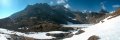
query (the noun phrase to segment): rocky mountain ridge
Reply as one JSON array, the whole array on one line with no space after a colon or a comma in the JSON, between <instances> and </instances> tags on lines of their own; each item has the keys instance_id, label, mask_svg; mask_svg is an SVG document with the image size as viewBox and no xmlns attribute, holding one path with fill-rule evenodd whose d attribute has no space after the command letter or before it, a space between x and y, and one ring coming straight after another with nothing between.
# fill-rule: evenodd
<instances>
[{"instance_id":1,"label":"rocky mountain ridge","mask_svg":"<svg viewBox=\"0 0 120 40\"><path fill-rule=\"evenodd\" d=\"M19 28L23 28L23 30L31 31L29 30L34 29L39 29L37 30L33 30L36 31L49 31L44 29L50 28L51 31L54 31L51 29L58 29L62 26L59 24L70 24L68 23L75 24L86 24L93 23L97 23L101 20L105 18L103 17L107 14L105 12L101 12L105 10L103 10L100 12L99 13L95 12L90 12L90 13L88 12L84 13L76 11L71 11L71 10L66 8L62 5L59 5L51 6L46 3L39 3L32 5L28 5L25 9L16 13L15 13L9 17L2 19L0 19L0 27L3 28L9 29L11 30L15 30L19 31ZM69 29L68 27L67 29ZM42 29L44 30L41 30Z\"/></svg>"}]
</instances>

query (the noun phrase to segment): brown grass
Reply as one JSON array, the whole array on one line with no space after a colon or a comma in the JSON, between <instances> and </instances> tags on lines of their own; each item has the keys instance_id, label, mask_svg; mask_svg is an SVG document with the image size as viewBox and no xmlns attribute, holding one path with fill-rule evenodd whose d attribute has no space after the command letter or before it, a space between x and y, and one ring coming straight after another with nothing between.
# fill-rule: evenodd
<instances>
[{"instance_id":1,"label":"brown grass","mask_svg":"<svg viewBox=\"0 0 120 40\"><path fill-rule=\"evenodd\" d=\"M117 11L112 14L111 15L111 16L115 16L120 15L120 7Z\"/></svg>"},{"instance_id":2,"label":"brown grass","mask_svg":"<svg viewBox=\"0 0 120 40\"><path fill-rule=\"evenodd\" d=\"M117 11L109 15L111 16L113 17L108 18L108 20L112 18L116 17L120 15L120 7Z\"/></svg>"}]
</instances>

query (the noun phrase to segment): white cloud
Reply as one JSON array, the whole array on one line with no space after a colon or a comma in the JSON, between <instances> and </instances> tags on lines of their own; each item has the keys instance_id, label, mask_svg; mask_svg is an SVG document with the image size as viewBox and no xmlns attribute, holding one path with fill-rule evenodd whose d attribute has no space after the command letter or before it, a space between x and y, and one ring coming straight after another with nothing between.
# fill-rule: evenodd
<instances>
[{"instance_id":1,"label":"white cloud","mask_svg":"<svg viewBox=\"0 0 120 40\"><path fill-rule=\"evenodd\" d=\"M112 7L116 8L120 7L120 5L113 5Z\"/></svg>"},{"instance_id":2,"label":"white cloud","mask_svg":"<svg viewBox=\"0 0 120 40\"><path fill-rule=\"evenodd\" d=\"M67 0L57 0L57 4L62 5L64 5L65 8L70 8L70 6L67 2L69 1Z\"/></svg>"},{"instance_id":3,"label":"white cloud","mask_svg":"<svg viewBox=\"0 0 120 40\"><path fill-rule=\"evenodd\" d=\"M57 4L64 4L69 0L57 0Z\"/></svg>"},{"instance_id":4,"label":"white cloud","mask_svg":"<svg viewBox=\"0 0 120 40\"><path fill-rule=\"evenodd\" d=\"M71 5L67 4L63 6L66 8L70 8L70 6Z\"/></svg>"}]
</instances>

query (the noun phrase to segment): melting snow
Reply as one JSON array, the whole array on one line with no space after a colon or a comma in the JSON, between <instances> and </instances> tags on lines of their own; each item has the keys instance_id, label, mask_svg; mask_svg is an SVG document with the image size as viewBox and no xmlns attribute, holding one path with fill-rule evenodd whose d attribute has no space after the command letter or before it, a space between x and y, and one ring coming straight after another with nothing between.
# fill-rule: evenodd
<instances>
[{"instance_id":1,"label":"melting snow","mask_svg":"<svg viewBox=\"0 0 120 40\"><path fill-rule=\"evenodd\" d=\"M1 32L0 36L1 40L7 40L7 37L10 37L6 35L9 34L15 34L19 36L32 37L30 38L41 39L49 39L56 38L51 36L46 36L47 33L66 33L68 32L57 31L45 32L40 32L36 33L36 32L28 34L23 33L19 32L11 31L6 29L0 28L0 34Z\"/></svg>"}]
</instances>

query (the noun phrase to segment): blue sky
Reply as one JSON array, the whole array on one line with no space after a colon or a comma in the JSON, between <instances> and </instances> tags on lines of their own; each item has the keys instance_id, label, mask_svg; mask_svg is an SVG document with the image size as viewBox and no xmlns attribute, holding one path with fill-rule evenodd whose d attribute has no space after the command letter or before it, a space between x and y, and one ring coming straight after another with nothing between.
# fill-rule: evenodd
<instances>
[{"instance_id":1,"label":"blue sky","mask_svg":"<svg viewBox=\"0 0 120 40\"><path fill-rule=\"evenodd\" d=\"M72 9L83 11L83 10L94 11L99 11L101 9L101 5L99 4L103 3L105 7L106 10L111 11L115 10L115 8L120 6L120 0L0 0L0 19L3 18L7 17L11 15L16 12L23 10L26 6L30 4L41 3L47 3L51 5L62 4L64 4L65 7Z\"/></svg>"}]
</instances>

